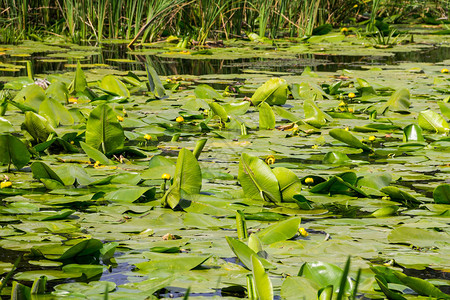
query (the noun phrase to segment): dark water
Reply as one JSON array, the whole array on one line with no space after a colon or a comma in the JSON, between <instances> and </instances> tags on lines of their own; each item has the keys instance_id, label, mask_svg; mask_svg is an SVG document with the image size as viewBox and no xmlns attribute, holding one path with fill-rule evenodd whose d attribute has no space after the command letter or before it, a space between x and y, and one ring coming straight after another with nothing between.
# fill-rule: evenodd
<instances>
[{"instance_id":1,"label":"dark water","mask_svg":"<svg viewBox=\"0 0 450 300\"><path fill-rule=\"evenodd\" d=\"M395 52L394 56L339 55L318 54L300 54L294 59L283 59L263 58L241 59L232 60L228 59L208 59L164 58L153 55L149 57L158 73L163 76L183 74L199 75L212 74L239 74L246 70L254 70L276 72L286 72L300 75L308 65L312 70L334 72L341 69L360 69L369 66L394 65L403 62L418 62L435 63L450 59L450 47L434 46L436 47L410 52ZM123 71L145 70L144 63L147 57L129 54L126 44L103 44L96 55L92 55L80 61L84 64L108 64L112 68ZM31 57L35 74L41 74L62 73L68 70L65 64L76 64L78 59L70 58L63 62L56 61L52 62L41 60L54 58L53 53L35 53ZM11 57L7 55L0 57L1 62L26 65L23 57ZM26 76L26 68L16 72L10 72L0 71L0 76ZM109 59L128 59L135 60L135 62L121 62L109 61Z\"/></svg>"}]
</instances>

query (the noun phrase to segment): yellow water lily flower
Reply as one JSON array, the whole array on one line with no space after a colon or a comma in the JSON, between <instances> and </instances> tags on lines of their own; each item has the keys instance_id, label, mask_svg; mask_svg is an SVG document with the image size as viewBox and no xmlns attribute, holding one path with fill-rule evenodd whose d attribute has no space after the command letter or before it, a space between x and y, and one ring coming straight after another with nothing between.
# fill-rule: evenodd
<instances>
[{"instance_id":1,"label":"yellow water lily flower","mask_svg":"<svg viewBox=\"0 0 450 300\"><path fill-rule=\"evenodd\" d=\"M348 112L350 113L353 113L354 111L354 109L352 108L348 108Z\"/></svg>"},{"instance_id":2,"label":"yellow water lily flower","mask_svg":"<svg viewBox=\"0 0 450 300\"><path fill-rule=\"evenodd\" d=\"M443 68L441 71L441 73L449 73L449 70L447 68Z\"/></svg>"},{"instance_id":3,"label":"yellow water lily flower","mask_svg":"<svg viewBox=\"0 0 450 300\"><path fill-rule=\"evenodd\" d=\"M176 119L176 122L180 123L184 122L184 118L182 116L178 116Z\"/></svg>"},{"instance_id":4,"label":"yellow water lily flower","mask_svg":"<svg viewBox=\"0 0 450 300\"><path fill-rule=\"evenodd\" d=\"M101 162L97 161L95 162L93 167L95 168L99 168L100 167L100 163Z\"/></svg>"},{"instance_id":5,"label":"yellow water lily flower","mask_svg":"<svg viewBox=\"0 0 450 300\"><path fill-rule=\"evenodd\" d=\"M167 173L163 173L161 177L162 179L166 180L170 180L171 176L171 175Z\"/></svg>"},{"instance_id":6,"label":"yellow water lily flower","mask_svg":"<svg viewBox=\"0 0 450 300\"><path fill-rule=\"evenodd\" d=\"M318 145L314 145L310 147L313 149L317 149L320 147Z\"/></svg>"},{"instance_id":7,"label":"yellow water lily flower","mask_svg":"<svg viewBox=\"0 0 450 300\"><path fill-rule=\"evenodd\" d=\"M0 183L0 189L6 188L10 188L12 186L12 182L8 181L4 181Z\"/></svg>"},{"instance_id":8,"label":"yellow water lily flower","mask_svg":"<svg viewBox=\"0 0 450 300\"><path fill-rule=\"evenodd\" d=\"M345 129L345 131L349 131L349 127L345 127L344 131Z\"/></svg>"},{"instance_id":9,"label":"yellow water lily flower","mask_svg":"<svg viewBox=\"0 0 450 300\"><path fill-rule=\"evenodd\" d=\"M267 165L271 165L275 163L275 159L273 155L270 155L266 157L265 161Z\"/></svg>"},{"instance_id":10,"label":"yellow water lily flower","mask_svg":"<svg viewBox=\"0 0 450 300\"><path fill-rule=\"evenodd\" d=\"M344 33L348 32L348 28L344 27L343 28L342 27L340 31Z\"/></svg>"},{"instance_id":11,"label":"yellow water lily flower","mask_svg":"<svg viewBox=\"0 0 450 300\"><path fill-rule=\"evenodd\" d=\"M314 183L314 179L312 177L308 177L305 179L305 183L309 185Z\"/></svg>"},{"instance_id":12,"label":"yellow water lily flower","mask_svg":"<svg viewBox=\"0 0 450 300\"><path fill-rule=\"evenodd\" d=\"M301 227L303 228L299 228L298 233L299 231L299 234L303 237L307 237L309 235L307 231L306 232L305 228Z\"/></svg>"},{"instance_id":13,"label":"yellow water lily flower","mask_svg":"<svg viewBox=\"0 0 450 300\"><path fill-rule=\"evenodd\" d=\"M352 98L356 97L355 93L351 92L348 94L348 97L352 99Z\"/></svg>"},{"instance_id":14,"label":"yellow water lily flower","mask_svg":"<svg viewBox=\"0 0 450 300\"><path fill-rule=\"evenodd\" d=\"M145 134L144 137L144 139L148 141L152 139L151 135L147 134Z\"/></svg>"},{"instance_id":15,"label":"yellow water lily flower","mask_svg":"<svg viewBox=\"0 0 450 300\"><path fill-rule=\"evenodd\" d=\"M375 142L376 137L374 136L370 136L369 139L369 141L373 142L374 140Z\"/></svg>"},{"instance_id":16,"label":"yellow water lily flower","mask_svg":"<svg viewBox=\"0 0 450 300\"><path fill-rule=\"evenodd\" d=\"M123 122L124 120L124 118L123 117L118 115L117 118L117 119L119 122Z\"/></svg>"}]
</instances>

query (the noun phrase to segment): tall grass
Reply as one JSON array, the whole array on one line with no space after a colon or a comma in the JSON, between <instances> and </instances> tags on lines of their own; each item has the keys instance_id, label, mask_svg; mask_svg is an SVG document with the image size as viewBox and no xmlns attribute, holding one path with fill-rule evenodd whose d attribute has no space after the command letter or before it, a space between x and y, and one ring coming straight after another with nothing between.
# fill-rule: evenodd
<instances>
[{"instance_id":1,"label":"tall grass","mask_svg":"<svg viewBox=\"0 0 450 300\"><path fill-rule=\"evenodd\" d=\"M154 41L166 34L172 34L180 37L187 36L203 45L207 39L226 38L240 36L249 31L273 38L285 35L298 36L310 35L316 26L326 23L338 26L365 12L371 12L371 17L368 30L373 30L376 15L401 21L402 16L413 17L417 15L425 17L431 14L438 19L449 18L450 0L285 0L125 0L0 0L0 41L10 40L15 37L24 38L31 36L30 32L47 32L51 30L53 34L66 36L74 42L93 39L100 41L104 39L139 39L143 42Z\"/></svg>"}]
</instances>

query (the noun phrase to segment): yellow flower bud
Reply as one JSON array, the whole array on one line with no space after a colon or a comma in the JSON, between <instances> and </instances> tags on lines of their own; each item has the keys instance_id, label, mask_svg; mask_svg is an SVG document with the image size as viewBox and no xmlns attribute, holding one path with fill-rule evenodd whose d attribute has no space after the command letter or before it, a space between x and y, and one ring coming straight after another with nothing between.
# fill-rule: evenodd
<instances>
[{"instance_id":1,"label":"yellow flower bud","mask_svg":"<svg viewBox=\"0 0 450 300\"><path fill-rule=\"evenodd\" d=\"M348 28L344 27L339 31L344 32L348 32Z\"/></svg>"},{"instance_id":2,"label":"yellow flower bud","mask_svg":"<svg viewBox=\"0 0 450 300\"><path fill-rule=\"evenodd\" d=\"M306 228L301 227L303 228L299 228L298 233L299 231L299 233L302 237L306 237L308 236L308 232L304 229Z\"/></svg>"},{"instance_id":3,"label":"yellow flower bud","mask_svg":"<svg viewBox=\"0 0 450 300\"><path fill-rule=\"evenodd\" d=\"M165 174L162 174L161 178L165 180L170 180L171 176L171 175L167 173L163 173Z\"/></svg>"},{"instance_id":4,"label":"yellow flower bud","mask_svg":"<svg viewBox=\"0 0 450 300\"><path fill-rule=\"evenodd\" d=\"M348 108L348 112L350 113L353 113L354 111L354 109L352 108Z\"/></svg>"},{"instance_id":5,"label":"yellow flower bud","mask_svg":"<svg viewBox=\"0 0 450 300\"><path fill-rule=\"evenodd\" d=\"M119 122L123 122L124 120L124 118L123 117L118 115L117 118L117 119Z\"/></svg>"},{"instance_id":6,"label":"yellow flower bud","mask_svg":"<svg viewBox=\"0 0 450 300\"><path fill-rule=\"evenodd\" d=\"M94 168L99 168L100 164L99 160L98 162L97 160L94 164Z\"/></svg>"},{"instance_id":7,"label":"yellow flower bud","mask_svg":"<svg viewBox=\"0 0 450 300\"><path fill-rule=\"evenodd\" d=\"M182 116L178 116L176 119L176 122L181 123L185 120L184 119Z\"/></svg>"},{"instance_id":8,"label":"yellow flower bud","mask_svg":"<svg viewBox=\"0 0 450 300\"><path fill-rule=\"evenodd\" d=\"M144 137L144 139L148 141L152 139L151 135L147 134L145 134Z\"/></svg>"},{"instance_id":9,"label":"yellow flower bud","mask_svg":"<svg viewBox=\"0 0 450 300\"><path fill-rule=\"evenodd\" d=\"M356 97L355 93L351 92L348 94L348 97L352 99L352 98Z\"/></svg>"},{"instance_id":10,"label":"yellow flower bud","mask_svg":"<svg viewBox=\"0 0 450 300\"><path fill-rule=\"evenodd\" d=\"M373 142L374 140L375 142L376 137L374 136L370 136L369 139L369 141Z\"/></svg>"},{"instance_id":11,"label":"yellow flower bud","mask_svg":"<svg viewBox=\"0 0 450 300\"><path fill-rule=\"evenodd\" d=\"M447 68L443 68L441 71L441 73L449 73L449 70Z\"/></svg>"}]
</instances>

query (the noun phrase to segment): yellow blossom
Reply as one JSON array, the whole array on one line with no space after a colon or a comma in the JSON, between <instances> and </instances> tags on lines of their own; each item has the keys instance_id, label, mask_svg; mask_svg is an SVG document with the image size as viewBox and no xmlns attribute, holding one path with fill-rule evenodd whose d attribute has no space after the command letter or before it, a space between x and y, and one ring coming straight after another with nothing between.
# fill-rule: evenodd
<instances>
[{"instance_id":1,"label":"yellow blossom","mask_svg":"<svg viewBox=\"0 0 450 300\"><path fill-rule=\"evenodd\" d=\"M165 180L170 180L171 176L171 175L167 173L163 173L165 174L162 174L161 178Z\"/></svg>"},{"instance_id":2,"label":"yellow blossom","mask_svg":"<svg viewBox=\"0 0 450 300\"><path fill-rule=\"evenodd\" d=\"M443 68L441 71L441 73L449 73L449 70L447 68Z\"/></svg>"},{"instance_id":3,"label":"yellow blossom","mask_svg":"<svg viewBox=\"0 0 450 300\"><path fill-rule=\"evenodd\" d=\"M352 98L356 97L355 93L351 92L348 94L348 97L352 99Z\"/></svg>"},{"instance_id":4,"label":"yellow blossom","mask_svg":"<svg viewBox=\"0 0 450 300\"><path fill-rule=\"evenodd\" d=\"M306 237L308 236L308 232L304 229L306 228L301 227L303 228L299 228L298 233L299 231L299 233L302 237Z\"/></svg>"},{"instance_id":5,"label":"yellow blossom","mask_svg":"<svg viewBox=\"0 0 450 300\"><path fill-rule=\"evenodd\" d=\"M78 98L76 97L69 97L68 100L69 103L76 103L74 104L78 103Z\"/></svg>"},{"instance_id":6,"label":"yellow blossom","mask_svg":"<svg viewBox=\"0 0 450 300\"><path fill-rule=\"evenodd\" d=\"M352 108L348 108L348 112L353 113L354 111L354 109Z\"/></svg>"},{"instance_id":7,"label":"yellow blossom","mask_svg":"<svg viewBox=\"0 0 450 300\"><path fill-rule=\"evenodd\" d=\"M95 168L99 168L100 167L100 163L101 162L97 161L95 162L93 167Z\"/></svg>"},{"instance_id":8,"label":"yellow blossom","mask_svg":"<svg viewBox=\"0 0 450 300\"><path fill-rule=\"evenodd\" d=\"M144 137L144 139L148 141L152 139L151 135L147 134L145 134Z\"/></svg>"},{"instance_id":9,"label":"yellow blossom","mask_svg":"<svg viewBox=\"0 0 450 300\"><path fill-rule=\"evenodd\" d=\"M9 181L4 181L0 183L0 187L1 189L6 188L8 188L12 186L12 183Z\"/></svg>"},{"instance_id":10,"label":"yellow blossom","mask_svg":"<svg viewBox=\"0 0 450 300\"><path fill-rule=\"evenodd\" d=\"M124 120L124 118L123 117L118 115L117 118L117 119L119 122L123 122Z\"/></svg>"},{"instance_id":11,"label":"yellow blossom","mask_svg":"<svg viewBox=\"0 0 450 300\"><path fill-rule=\"evenodd\" d=\"M345 127L345 131L349 131L349 127Z\"/></svg>"},{"instance_id":12,"label":"yellow blossom","mask_svg":"<svg viewBox=\"0 0 450 300\"><path fill-rule=\"evenodd\" d=\"M348 105L343 101L342 100L339 104L339 108L340 107Z\"/></svg>"},{"instance_id":13,"label":"yellow blossom","mask_svg":"<svg viewBox=\"0 0 450 300\"><path fill-rule=\"evenodd\" d=\"M318 149L320 147L318 145L314 145L310 148L314 149Z\"/></svg>"},{"instance_id":14,"label":"yellow blossom","mask_svg":"<svg viewBox=\"0 0 450 300\"><path fill-rule=\"evenodd\" d=\"M271 165L275 163L275 159L273 155L270 155L266 157L265 161L267 165Z\"/></svg>"},{"instance_id":15,"label":"yellow blossom","mask_svg":"<svg viewBox=\"0 0 450 300\"><path fill-rule=\"evenodd\" d=\"M181 123L185 120L184 119L182 116L178 116L176 119L176 122Z\"/></svg>"},{"instance_id":16,"label":"yellow blossom","mask_svg":"<svg viewBox=\"0 0 450 300\"><path fill-rule=\"evenodd\" d=\"M341 29L341 32L345 32L343 33L348 32L348 28L344 27Z\"/></svg>"},{"instance_id":17,"label":"yellow blossom","mask_svg":"<svg viewBox=\"0 0 450 300\"><path fill-rule=\"evenodd\" d=\"M370 136L369 139L369 141L373 142L374 140L375 142L376 137L374 136Z\"/></svg>"},{"instance_id":18,"label":"yellow blossom","mask_svg":"<svg viewBox=\"0 0 450 300\"><path fill-rule=\"evenodd\" d=\"M314 183L314 179L312 177L308 177L305 179L305 183L309 185Z\"/></svg>"}]
</instances>

